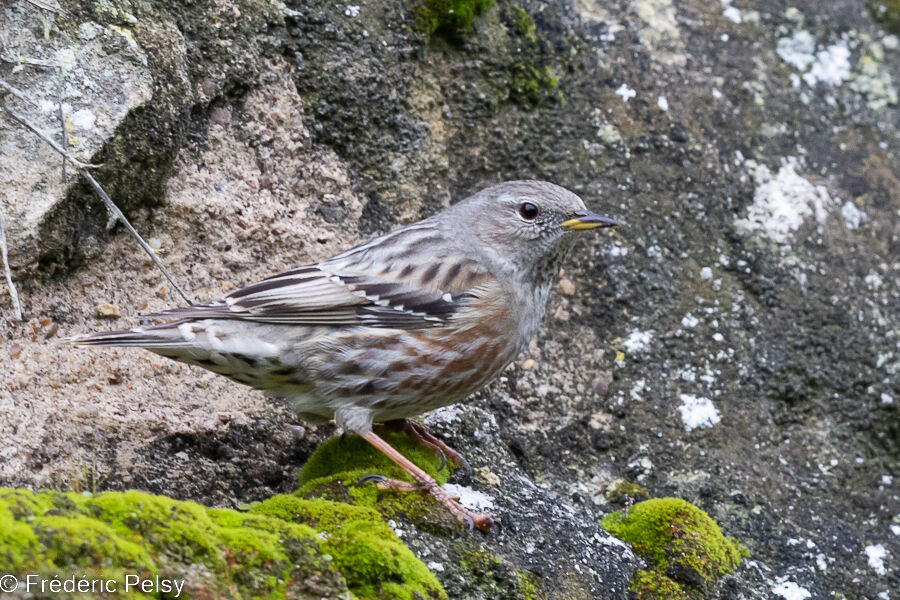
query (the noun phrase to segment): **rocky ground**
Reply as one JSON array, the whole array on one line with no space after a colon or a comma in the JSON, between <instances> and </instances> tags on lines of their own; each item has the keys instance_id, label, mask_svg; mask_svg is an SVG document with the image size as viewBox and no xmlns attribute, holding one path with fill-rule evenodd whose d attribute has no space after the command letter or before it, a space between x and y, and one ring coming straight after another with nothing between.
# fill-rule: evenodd
<instances>
[{"instance_id":1,"label":"rocky ground","mask_svg":"<svg viewBox=\"0 0 900 600\"><path fill-rule=\"evenodd\" d=\"M206 299L428 215L491 182L536 177L566 186L625 225L579 243L555 288L543 330L528 352L470 404L444 410L426 419L479 468L473 477L453 476L471 502L488 503L504 527L493 534L421 531L411 523L393 522L401 538L437 577L451 598L527 597L512 573L529 573L538 597L620 598L637 563L632 553L599 528L599 519L631 500L616 492L623 481L641 485L651 497L678 496L699 505L751 554L705 595L722 598L890 598L900 589L900 261L899 15L896 2L695 0L456 2L451 18L444 4L197 0L182 3L60 0L52 11L18 0L0 9L0 76L35 101L0 99L60 141L62 103L69 147L80 159L106 165L94 172L194 299ZM176 293L69 167L64 181L58 156L5 116L0 119L0 195L25 322L16 322L5 288L0 294L0 484L87 491L133 488L230 508L297 488L296 471L331 430L302 423L276 404L201 371L128 350L76 351L58 341L64 335L133 324L138 315L180 303ZM476 545L500 562L459 569ZM470 23L464 16L479 6L488 8Z\"/></svg>"}]
</instances>

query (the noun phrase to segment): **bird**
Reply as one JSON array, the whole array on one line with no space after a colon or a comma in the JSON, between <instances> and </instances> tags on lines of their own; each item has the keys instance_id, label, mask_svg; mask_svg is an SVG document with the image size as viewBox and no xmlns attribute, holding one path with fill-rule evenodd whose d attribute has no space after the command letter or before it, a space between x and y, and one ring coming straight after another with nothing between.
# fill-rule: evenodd
<instances>
[{"instance_id":1,"label":"bird","mask_svg":"<svg viewBox=\"0 0 900 600\"><path fill-rule=\"evenodd\" d=\"M300 417L314 422L334 422L340 431L359 435L409 474L414 484L375 475L365 478L384 490L428 492L463 523L489 531L494 523L492 515L467 510L424 471L379 436L380 427L404 430L416 441L459 466L469 466L463 457L410 418L446 405L461 402L495 378L527 347L540 325L551 287L579 232L618 225L616 220L589 211L581 198L565 188L545 181L521 180L492 185L430 217L382 235L326 259L281 273L209 301L146 316L164 322L124 330L87 333L70 338L76 345L136 347L216 373L287 401Z\"/></svg>"}]
</instances>

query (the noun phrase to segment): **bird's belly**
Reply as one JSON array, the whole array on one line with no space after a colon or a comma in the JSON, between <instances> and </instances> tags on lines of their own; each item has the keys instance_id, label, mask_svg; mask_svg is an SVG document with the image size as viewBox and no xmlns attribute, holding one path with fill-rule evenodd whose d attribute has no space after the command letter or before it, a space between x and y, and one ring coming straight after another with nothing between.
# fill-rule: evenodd
<instances>
[{"instance_id":1,"label":"bird's belly","mask_svg":"<svg viewBox=\"0 0 900 600\"><path fill-rule=\"evenodd\" d=\"M370 408L378 420L412 416L461 400L482 387L497 375L513 360L520 347L498 322L488 322L464 328L437 328L426 330L369 330L343 333L329 344L329 351L319 356L316 361L314 384L318 393L336 410L349 405Z\"/></svg>"}]
</instances>

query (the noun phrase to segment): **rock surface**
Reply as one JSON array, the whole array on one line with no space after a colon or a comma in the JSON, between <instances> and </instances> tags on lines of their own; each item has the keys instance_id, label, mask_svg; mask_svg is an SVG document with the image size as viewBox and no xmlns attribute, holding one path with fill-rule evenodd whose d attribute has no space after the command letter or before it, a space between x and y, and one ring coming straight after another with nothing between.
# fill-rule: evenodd
<instances>
[{"instance_id":1,"label":"rock surface","mask_svg":"<svg viewBox=\"0 0 900 600\"><path fill-rule=\"evenodd\" d=\"M361 5L208 0L181 3L61 0L58 15L19 0L0 12L1 77L44 104L29 106L7 96L1 100L56 133L58 75L15 59L74 57L63 88L77 156L107 165L96 174L194 297L204 299L307 261L322 258L371 234L421 218L489 183L512 178L546 178L571 189L626 225L578 244L552 299L544 327L527 354L471 402L427 418L477 468L474 480L456 482L493 498L505 528L500 534L430 533L401 522L402 538L456 598L504 597L503 569L460 572L454 543L480 544L515 572L531 572L539 597L621 598L637 560L596 526L602 516L621 508L620 482L638 483L656 497L678 496L700 506L751 553L710 595L722 598L890 598L900 586L900 269L899 50L893 3L797 2L658 0L495 3L466 30L421 34L415 6L381 0ZM300 422L282 408L204 372L127 350L75 351L57 342L61 335L130 324L137 315L176 303L158 273L73 174L62 184L59 158L5 117L0 120L0 176L11 254L27 323L15 322L4 290L0 297L0 482L7 486L143 490L230 508L297 488L295 472L330 431ZM123 317L98 313L101 305L117 306ZM575 569L570 589L559 584Z\"/></svg>"}]
</instances>

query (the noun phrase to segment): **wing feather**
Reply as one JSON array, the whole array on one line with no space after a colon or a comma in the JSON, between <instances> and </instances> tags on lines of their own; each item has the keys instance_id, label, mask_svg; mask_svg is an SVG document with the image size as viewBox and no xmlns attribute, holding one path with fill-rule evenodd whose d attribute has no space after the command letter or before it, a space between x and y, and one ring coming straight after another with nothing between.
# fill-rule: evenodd
<instances>
[{"instance_id":1,"label":"wing feather","mask_svg":"<svg viewBox=\"0 0 900 600\"><path fill-rule=\"evenodd\" d=\"M437 231L432 223L426 220L368 242L315 265L308 265L270 277L207 303L167 311L148 316L182 320L213 319L231 319L271 323L316 326L366 326L414 329L438 326L447 323L471 298L475 289L494 278L485 268ZM428 247L430 260L427 264L418 264L423 244Z\"/></svg>"},{"instance_id":2,"label":"wing feather","mask_svg":"<svg viewBox=\"0 0 900 600\"><path fill-rule=\"evenodd\" d=\"M464 292L453 294L437 288L424 288L405 281L391 281L363 275L339 275L318 269L314 272L306 268L301 272L276 276L238 290L211 302L157 313L149 316L181 320L214 319L231 319L270 323L315 326L350 326L359 325L411 329L439 326L447 322L470 296Z\"/></svg>"}]
</instances>

